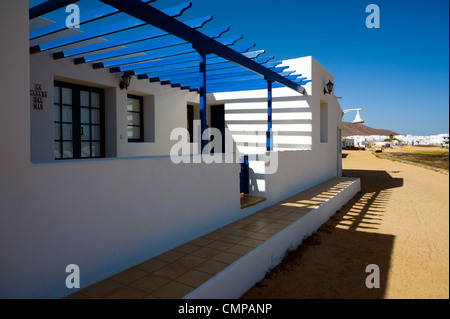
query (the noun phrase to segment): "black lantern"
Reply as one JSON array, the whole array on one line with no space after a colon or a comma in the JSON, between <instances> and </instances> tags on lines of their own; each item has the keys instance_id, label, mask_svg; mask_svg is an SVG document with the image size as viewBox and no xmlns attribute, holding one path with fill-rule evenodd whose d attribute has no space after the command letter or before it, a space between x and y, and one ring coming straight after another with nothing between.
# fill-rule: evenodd
<instances>
[{"instance_id":1,"label":"black lantern","mask_svg":"<svg viewBox=\"0 0 450 319\"><path fill-rule=\"evenodd\" d=\"M331 79L326 85L324 89L324 94L331 94L333 89L334 85L331 81Z\"/></svg>"},{"instance_id":2,"label":"black lantern","mask_svg":"<svg viewBox=\"0 0 450 319\"><path fill-rule=\"evenodd\" d=\"M121 89L124 90L122 89L127 89L130 84L131 80L131 77L126 75L125 75L121 77L120 86Z\"/></svg>"}]
</instances>

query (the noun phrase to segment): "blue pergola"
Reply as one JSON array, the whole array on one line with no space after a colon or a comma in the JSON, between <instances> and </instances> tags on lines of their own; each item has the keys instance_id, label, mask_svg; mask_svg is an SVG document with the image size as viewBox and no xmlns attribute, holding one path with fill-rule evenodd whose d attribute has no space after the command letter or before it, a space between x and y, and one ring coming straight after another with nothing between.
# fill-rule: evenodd
<instances>
[{"instance_id":1,"label":"blue pergola","mask_svg":"<svg viewBox=\"0 0 450 319\"><path fill-rule=\"evenodd\" d=\"M285 86L304 95L306 90L301 86L311 81L292 71L287 71L288 66L280 67L281 61L275 61L273 56L264 57L265 50L251 51L255 44L235 46L242 36L222 37L230 30L226 27L203 31L204 26L213 19L209 16L182 22L178 18L193 5L189 2L161 10L150 5L157 0L98 0L105 4L80 15L81 32L68 36L57 36L67 29L66 21L59 21L37 29L30 31L30 41L34 42L30 47L30 54L50 51L55 59L71 58L77 64L91 63L94 69L109 68L111 73L121 73L128 76L135 76L140 80L145 79L185 90L198 92L200 96L200 115L202 132L207 129L206 118L207 93L264 89L268 90L268 114L267 151L272 150L272 88ZM77 0L49 0L30 8L29 13L30 20L47 14L79 1ZM93 44L87 41L100 38L106 41ZM57 39L49 41L44 39L51 34ZM99 27L89 28L93 23L98 23ZM111 16L121 17L111 22Z\"/></svg>"}]
</instances>

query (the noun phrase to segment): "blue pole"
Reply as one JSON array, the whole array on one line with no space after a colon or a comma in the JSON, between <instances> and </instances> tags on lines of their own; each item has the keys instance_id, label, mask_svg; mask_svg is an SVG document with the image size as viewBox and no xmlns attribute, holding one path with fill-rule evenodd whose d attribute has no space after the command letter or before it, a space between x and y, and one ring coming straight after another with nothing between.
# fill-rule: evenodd
<instances>
[{"instance_id":1,"label":"blue pole","mask_svg":"<svg viewBox=\"0 0 450 319\"><path fill-rule=\"evenodd\" d=\"M267 151L272 151L273 149L272 130L272 82L268 81L267 80L268 86L268 121L267 119L268 125L268 129L266 133L266 147Z\"/></svg>"},{"instance_id":2,"label":"blue pole","mask_svg":"<svg viewBox=\"0 0 450 319\"><path fill-rule=\"evenodd\" d=\"M207 128L207 93L206 84L207 86L206 77L206 55L204 52L198 51L200 55L200 88L199 92L200 96L200 109L201 131L201 135L203 135L203 133ZM200 135L201 143L201 151L203 151L206 146L208 141L202 139Z\"/></svg>"}]
</instances>

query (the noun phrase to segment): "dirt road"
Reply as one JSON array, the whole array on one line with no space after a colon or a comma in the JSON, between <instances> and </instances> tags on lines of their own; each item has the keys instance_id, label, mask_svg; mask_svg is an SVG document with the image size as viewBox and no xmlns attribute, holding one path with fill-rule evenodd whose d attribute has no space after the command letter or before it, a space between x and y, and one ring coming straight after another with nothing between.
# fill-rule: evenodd
<instances>
[{"instance_id":1,"label":"dirt road","mask_svg":"<svg viewBox=\"0 0 450 319\"><path fill-rule=\"evenodd\" d=\"M449 175L444 174L412 165L376 158L370 151L344 151L343 167L345 176L357 176L361 178L362 190L345 206L313 235L309 238L281 264L245 294L242 298L274 298L290 299L313 298L317 299L352 298L384 298L388 299L409 298L449 298ZM367 289L366 280L371 273L366 271L366 267L372 263L379 267L380 288Z\"/></svg>"}]
</instances>

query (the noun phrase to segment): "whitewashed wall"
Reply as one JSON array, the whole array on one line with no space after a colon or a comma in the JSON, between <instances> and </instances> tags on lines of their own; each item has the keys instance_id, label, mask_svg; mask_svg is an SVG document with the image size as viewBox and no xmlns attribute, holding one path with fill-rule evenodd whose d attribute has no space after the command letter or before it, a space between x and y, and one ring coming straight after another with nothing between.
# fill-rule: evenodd
<instances>
[{"instance_id":1,"label":"whitewashed wall","mask_svg":"<svg viewBox=\"0 0 450 319\"><path fill-rule=\"evenodd\" d=\"M53 60L50 53L44 52L30 56L31 66L30 88L36 83L41 84L43 90L48 92L48 98L44 100L44 110L32 110L31 115L32 134L31 141L31 154L33 162L44 162L53 161L53 81L56 80L105 89L105 123L106 137L105 144L107 157L157 156L170 154L170 149L177 141L170 141L170 133L175 128L187 126L187 104L198 102L198 94L185 90L175 89L145 80L138 80L133 76L129 90L122 90L118 87L121 74L117 73L110 74L109 69L99 70L93 70L91 64L75 65L71 59ZM127 94L139 95L144 97L144 143L128 143L126 111Z\"/></svg>"},{"instance_id":2,"label":"whitewashed wall","mask_svg":"<svg viewBox=\"0 0 450 319\"><path fill-rule=\"evenodd\" d=\"M65 286L65 266L72 263L80 265L82 286L84 287L215 229L240 217L238 167L234 164L173 164L168 157L155 158L96 160L59 162L55 164L34 164L27 167L27 175L18 174L14 179L2 180L2 188L7 186L21 193L20 198L2 198L1 247L1 272L0 297L60 297L70 292Z\"/></svg>"},{"instance_id":3,"label":"whitewashed wall","mask_svg":"<svg viewBox=\"0 0 450 319\"><path fill-rule=\"evenodd\" d=\"M76 263L81 267L81 283L83 287L116 273L182 243L244 216L254 210L239 211L239 166L235 164L213 164L175 165L166 157L124 158L130 156L168 154L171 145L168 139L171 128L186 125L186 102L197 102L195 94L134 80L129 89L130 93L145 95L148 105L154 103L155 129L155 143L150 142L139 145L130 145L119 136L126 136L125 106L126 91L118 90L119 76L105 71L93 71L89 65L75 66L70 61L53 61L48 54L29 55L28 0L0 1L0 59L2 70L0 81L0 211L0 298L44 298L61 297L69 293L65 286L65 265ZM53 83L54 79L80 84L104 87L106 100L107 156L123 158L54 162L53 157ZM310 94L322 89L323 84L318 82L306 87L309 93L308 97L301 97L289 90L288 96L295 96L294 103L311 110L311 119L303 118L298 121L311 121L310 126L297 132L311 132L311 144L300 133L294 145L311 145L311 151L281 153L279 174L266 178L267 193L273 201L289 192L337 174L335 139L337 121L329 120L329 144L318 143L317 108L320 98L329 103L331 116L336 112L331 97ZM43 111L31 110L30 87L38 82L48 94ZM280 101L280 109L291 109L291 99ZM312 61L313 81L317 63ZM225 101L219 99L211 104Z\"/></svg>"},{"instance_id":4,"label":"whitewashed wall","mask_svg":"<svg viewBox=\"0 0 450 319\"><path fill-rule=\"evenodd\" d=\"M227 128L229 129L239 151L244 154L264 154L266 150L267 112L267 90L256 90L252 91L247 91L216 93L210 95L209 103L225 104L225 119ZM272 103L273 117L272 130L274 135L273 142L273 151L294 150L311 150L312 118L310 101L310 97L302 95L290 89L282 88L273 89L273 105ZM311 65L304 63L305 73L310 73Z\"/></svg>"},{"instance_id":5,"label":"whitewashed wall","mask_svg":"<svg viewBox=\"0 0 450 319\"><path fill-rule=\"evenodd\" d=\"M173 164L169 157L155 157L100 159L80 161L53 161L52 100L53 73L57 79L104 87L110 116L106 121L119 124L109 133L118 136L126 133L123 120L124 112L115 106L127 93L118 89L118 78L106 71L94 72L87 65L76 69L71 63L59 61L49 65L47 56L43 55L32 57L30 66L28 31L28 0L0 2L0 57L2 72L0 80L0 195L0 298L57 298L72 293L65 286L65 266L74 263L80 266L82 287L89 285L243 216L239 203L239 166L235 164ZM186 94L182 104L178 89L168 92L163 89L149 92L134 82L129 92L153 94L156 102L160 99L163 108L176 103L185 110ZM32 110L30 99L30 87L36 80L49 95L43 111ZM152 150L127 149L120 143L116 143L114 137L108 141L112 144L111 152L121 155L143 154ZM163 139L169 129L162 122L157 130ZM186 124L184 115L169 125ZM161 120L170 115L167 110L160 109ZM165 100L164 93L173 94Z\"/></svg>"},{"instance_id":6,"label":"whitewashed wall","mask_svg":"<svg viewBox=\"0 0 450 319\"><path fill-rule=\"evenodd\" d=\"M244 154L249 154L250 195L265 196L268 202L275 202L333 177L342 176L341 151L339 131L342 127L341 117L342 113L339 103L333 94L324 94L323 88L328 81L335 82L334 77L312 57L305 57L284 61L282 65L286 65L308 79L313 81L304 86L306 94L302 95L288 88L278 88L273 90L273 112L274 152L266 153L267 107L267 90L246 91L211 94L210 103L225 104L225 113L226 124L236 142L238 150ZM273 172L273 161L278 161L278 168ZM321 105L326 107L327 111L321 115ZM263 162L271 163L270 168ZM257 157L250 156L257 153ZM270 162L267 158L274 158ZM324 114L328 117L323 119Z\"/></svg>"}]
</instances>

